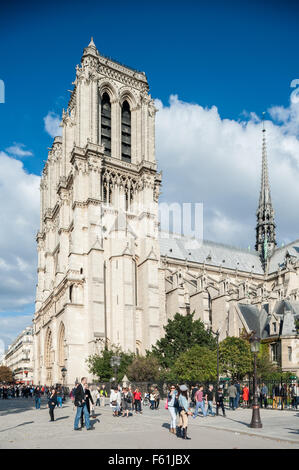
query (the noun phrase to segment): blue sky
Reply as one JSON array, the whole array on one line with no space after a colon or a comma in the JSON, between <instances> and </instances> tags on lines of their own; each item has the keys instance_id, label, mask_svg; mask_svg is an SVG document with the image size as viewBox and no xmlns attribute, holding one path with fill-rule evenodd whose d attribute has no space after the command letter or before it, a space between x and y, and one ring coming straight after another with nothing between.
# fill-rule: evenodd
<instances>
[{"instance_id":1,"label":"blue sky","mask_svg":"<svg viewBox=\"0 0 299 470\"><path fill-rule=\"evenodd\" d=\"M287 242L299 237L299 228L294 211L297 203L285 212L284 189L278 175L283 174L286 188L294 192L289 196L296 202L299 196L293 188L298 169L298 109L290 104L291 81L298 78L299 17L296 2L269 1L233 2L167 1L135 2L73 1L54 2L11 2L1 7L0 26L0 78L5 82L5 103L0 105L0 149L3 153L5 173L2 179L11 183L0 195L2 199L12 201L14 179L7 176L17 170L19 183L14 189L20 193L11 210L10 219L20 220L20 213L24 217L22 229L15 225L13 238L4 219L0 241L0 274L15 273L4 293L0 290L0 318L19 318L16 329L21 328L21 318L32 315L35 283L36 261L34 236L38 223L38 178L53 139L45 129L44 118L50 113L60 114L67 105L69 94L82 53L92 35L99 52L146 72L152 97L158 100L157 129L157 158L164 175L163 200L175 200L179 184L182 201L204 201L207 224L207 238L246 246L254 243L255 210L258 201L260 145L259 137L261 112L267 110L269 159L273 158L273 169L270 178L277 219L279 242ZM171 122L182 131L182 139L176 142L176 136L164 139ZM195 176L203 175L200 183L189 174L194 162L199 165ZM242 166L247 166L254 184L243 180ZM240 161L231 155L243 136L241 151ZM228 125L231 133L235 147L230 147L224 136ZM177 115L185 117L189 124L185 134ZM15 333L11 322L5 341ZM279 162L287 162L282 173ZM232 179L223 177L225 168ZM11 247L10 242L19 248L19 253ZM218 173L222 175L222 182L216 178ZM217 160L208 158L217 154ZM210 134L210 141L203 138Z\"/></svg>"}]
</instances>

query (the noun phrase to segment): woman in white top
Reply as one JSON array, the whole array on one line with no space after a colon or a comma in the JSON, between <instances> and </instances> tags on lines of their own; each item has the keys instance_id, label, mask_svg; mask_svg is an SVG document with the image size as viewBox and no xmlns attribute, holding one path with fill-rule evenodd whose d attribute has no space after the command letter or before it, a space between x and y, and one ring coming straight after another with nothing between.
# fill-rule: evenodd
<instances>
[{"instance_id":1,"label":"woman in white top","mask_svg":"<svg viewBox=\"0 0 299 470\"><path fill-rule=\"evenodd\" d=\"M113 409L113 416L118 416L118 414L120 410L121 398L121 394L117 386L113 389L112 390L110 396L110 407L114 408Z\"/></svg>"}]
</instances>

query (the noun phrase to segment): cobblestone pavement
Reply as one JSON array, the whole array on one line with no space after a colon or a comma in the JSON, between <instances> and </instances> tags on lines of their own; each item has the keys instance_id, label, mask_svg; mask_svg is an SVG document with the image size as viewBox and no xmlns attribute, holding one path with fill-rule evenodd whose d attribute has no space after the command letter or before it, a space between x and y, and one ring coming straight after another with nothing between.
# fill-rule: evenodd
<instances>
[{"instance_id":1,"label":"cobblestone pavement","mask_svg":"<svg viewBox=\"0 0 299 470\"><path fill-rule=\"evenodd\" d=\"M128 417L113 417L109 405L102 407L96 407L96 419L91 419L95 429L88 432L85 428L81 431L75 432L73 428L75 411L71 402L64 404L62 408L55 409L55 422L49 422L49 415L45 400L43 400L41 410L36 410L32 399L20 399L0 400L0 449L12 448L51 449L79 448L102 449L240 449L299 449L299 411L261 410L262 429L254 430L248 426L251 420L251 409L239 409L235 411L227 410L227 417L205 417L189 418L188 434L192 440L186 441L169 433L169 415L162 402L159 410L154 410L144 407L142 415L135 415Z\"/></svg>"}]
</instances>

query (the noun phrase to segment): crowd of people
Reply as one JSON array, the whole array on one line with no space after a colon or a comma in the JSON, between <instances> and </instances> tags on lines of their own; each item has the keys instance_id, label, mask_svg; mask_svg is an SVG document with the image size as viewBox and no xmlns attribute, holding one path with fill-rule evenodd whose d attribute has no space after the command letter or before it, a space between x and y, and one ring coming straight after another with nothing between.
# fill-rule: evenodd
<instances>
[{"instance_id":1,"label":"crowd of people","mask_svg":"<svg viewBox=\"0 0 299 470\"><path fill-rule=\"evenodd\" d=\"M94 427L91 423L90 418L96 418L95 407L110 405L113 417L129 417L135 414L142 414L142 407L148 405L151 410L159 410L161 396L157 386L153 387L142 396L141 390L137 387L114 385L109 394L104 384L100 387L93 385L89 387L86 377L83 377L70 392L59 384L53 387L18 384L0 384L0 398L6 399L22 397L26 399L31 398L35 400L35 408L40 410L42 397L46 399L51 423L55 420L54 413L55 407L62 407L63 403L69 396L73 403L73 409L76 410L74 422L74 430L79 431L85 428L93 431ZM221 409L223 417L226 417L225 402L228 398L228 409L233 411L241 406L246 408L250 406L249 388L246 384L242 385L237 381L231 383L227 388L222 385L215 388L211 383L206 389L203 385L195 384L189 388L185 385L174 384L169 387L166 400L165 407L170 412L170 425L169 432L184 439L191 439L187 434L189 416L194 419L201 414L204 418L208 416L218 416ZM271 390L264 382L256 388L261 407L267 408L270 395L273 409L286 405L287 399L291 400L291 406L296 410L299 403L299 383L293 383L287 387L283 384L273 385Z\"/></svg>"}]
</instances>

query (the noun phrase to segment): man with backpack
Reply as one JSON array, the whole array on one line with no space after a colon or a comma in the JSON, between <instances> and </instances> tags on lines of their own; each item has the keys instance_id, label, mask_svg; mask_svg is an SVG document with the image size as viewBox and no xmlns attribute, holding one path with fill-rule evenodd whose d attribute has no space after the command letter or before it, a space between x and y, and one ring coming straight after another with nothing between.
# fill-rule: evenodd
<instances>
[{"instance_id":1,"label":"man with backpack","mask_svg":"<svg viewBox=\"0 0 299 470\"><path fill-rule=\"evenodd\" d=\"M199 408L200 407L205 418L207 416L207 412L205 410L205 405L203 395L203 386L201 385L195 394L196 409L195 410L193 417L195 419L197 417Z\"/></svg>"}]
</instances>

